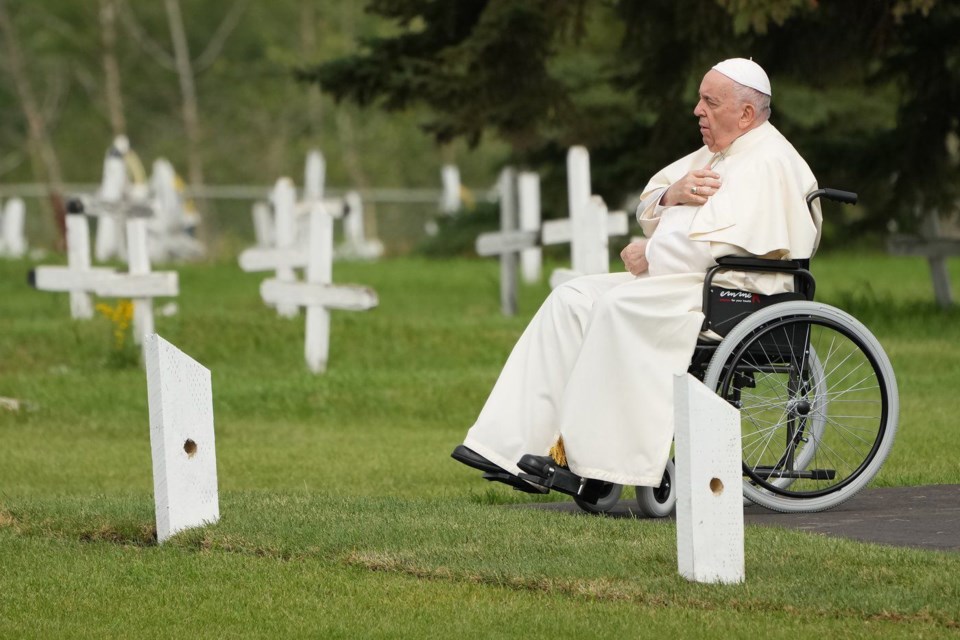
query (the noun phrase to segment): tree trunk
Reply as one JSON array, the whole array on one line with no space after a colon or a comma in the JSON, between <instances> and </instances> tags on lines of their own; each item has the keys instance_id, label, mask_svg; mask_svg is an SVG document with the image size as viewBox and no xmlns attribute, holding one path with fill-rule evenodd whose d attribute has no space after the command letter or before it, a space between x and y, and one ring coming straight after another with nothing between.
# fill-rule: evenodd
<instances>
[{"instance_id":1,"label":"tree trunk","mask_svg":"<svg viewBox=\"0 0 960 640\"><path fill-rule=\"evenodd\" d=\"M316 52L316 20L314 10L314 0L301 0L300 9L300 37L303 57L307 60L312 62ZM315 142L314 146L322 147L322 115L321 88L319 82L312 82L307 85L307 133Z\"/></svg>"},{"instance_id":2,"label":"tree trunk","mask_svg":"<svg viewBox=\"0 0 960 640\"><path fill-rule=\"evenodd\" d=\"M0 34L4 41L6 65L22 110L27 121L30 151L34 172L39 180L47 181L51 208L59 235L58 242L59 248L65 247L65 209L63 205L63 182L61 168L56 151L52 143L43 113L36 99L24 62L21 46L4 0L0 0Z\"/></svg>"},{"instance_id":3,"label":"tree trunk","mask_svg":"<svg viewBox=\"0 0 960 640\"><path fill-rule=\"evenodd\" d=\"M202 159L200 151L201 146L198 110L193 70L185 30L178 0L165 0L165 4L174 52L175 63L180 85L182 101L182 110L187 146L187 156L188 178L191 188L200 189L204 184Z\"/></svg>"},{"instance_id":4,"label":"tree trunk","mask_svg":"<svg viewBox=\"0 0 960 640\"><path fill-rule=\"evenodd\" d=\"M121 135L126 135L126 125L123 105L119 67L116 54L116 9L115 0L100 0L99 7L99 16L103 54L103 62L105 78L105 90L109 119L114 137Z\"/></svg>"},{"instance_id":5,"label":"tree trunk","mask_svg":"<svg viewBox=\"0 0 960 640\"><path fill-rule=\"evenodd\" d=\"M352 117L345 104L339 104L336 113L337 132L341 146L342 156L346 166L347 172L354 186L362 195L370 191L370 181L363 168L357 148L355 132ZM351 41L355 40L354 3L347 2L342 5L342 27L341 32ZM364 226L367 237L378 238L375 202L365 203L364 210Z\"/></svg>"}]
</instances>

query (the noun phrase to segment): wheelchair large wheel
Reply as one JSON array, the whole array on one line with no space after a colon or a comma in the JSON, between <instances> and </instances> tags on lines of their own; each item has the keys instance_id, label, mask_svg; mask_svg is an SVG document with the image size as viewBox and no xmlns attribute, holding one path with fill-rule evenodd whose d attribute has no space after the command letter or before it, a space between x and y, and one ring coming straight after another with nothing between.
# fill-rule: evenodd
<instances>
[{"instance_id":1,"label":"wheelchair large wheel","mask_svg":"<svg viewBox=\"0 0 960 640\"><path fill-rule=\"evenodd\" d=\"M878 340L858 321L840 309L817 303L800 301L777 304L752 314L731 331L716 349L705 374L704 383L741 411L744 496L754 503L782 512L811 512L829 509L853 497L873 479L891 450L897 427L899 404L894 372Z\"/></svg>"}]
</instances>

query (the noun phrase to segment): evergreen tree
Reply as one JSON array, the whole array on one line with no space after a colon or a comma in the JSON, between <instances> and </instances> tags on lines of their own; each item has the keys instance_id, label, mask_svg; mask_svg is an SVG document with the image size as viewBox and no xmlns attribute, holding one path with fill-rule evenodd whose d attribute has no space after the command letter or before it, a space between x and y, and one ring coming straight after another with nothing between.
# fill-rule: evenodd
<instances>
[{"instance_id":1,"label":"evergreen tree","mask_svg":"<svg viewBox=\"0 0 960 640\"><path fill-rule=\"evenodd\" d=\"M808 159L822 184L861 191L863 205L846 222L879 229L895 216L906 228L916 223L918 209L951 210L960 184L956 154L948 149L960 126L960 5L942 0L839 0L825 4L809 0L678 0L553 2L549 0L373 0L367 10L395 22L395 34L364 41L359 53L301 71L300 78L320 81L335 97L394 110L425 104L432 115L423 125L440 143L461 137L475 144L487 130L510 143L517 162L552 167L554 185L562 180L562 153L570 144L585 144L591 150L595 190L618 203L641 187L654 170L700 144L692 114L699 80L712 63L727 57L752 56L768 70L774 83L774 121Z\"/></svg>"}]
</instances>

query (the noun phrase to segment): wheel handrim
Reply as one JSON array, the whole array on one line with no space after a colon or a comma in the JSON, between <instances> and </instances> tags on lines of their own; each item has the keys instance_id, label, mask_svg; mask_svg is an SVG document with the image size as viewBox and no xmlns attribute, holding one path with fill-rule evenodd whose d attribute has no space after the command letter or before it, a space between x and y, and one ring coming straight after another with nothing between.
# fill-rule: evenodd
<instances>
[{"instance_id":1,"label":"wheel handrim","mask_svg":"<svg viewBox=\"0 0 960 640\"><path fill-rule=\"evenodd\" d=\"M839 323L826 318L794 316L771 321L754 330L731 357L718 385L718 392L727 399L734 395L738 371L748 370L753 377L762 377L766 398L747 390L745 400L741 399L743 418L743 471L753 484L775 494L796 498L817 497L838 491L862 474L879 448L887 421L886 385L872 352L855 333ZM827 381L826 404L811 409L815 417L824 419L824 433L818 436L807 424L811 412L775 418L758 416L775 408L774 398L781 402L792 393L803 397L817 386L809 380L811 364L810 349L800 352L794 347L785 346L791 338L796 342L798 328L808 332L808 346L812 348L825 376L846 388L834 390ZM783 474L814 473L833 470L840 478L790 478L785 483ZM773 439L792 429L780 454L771 449ZM791 376L791 364L795 388L782 382L770 384L774 376ZM878 407L875 414L846 413L849 406L863 412L869 406ZM764 371L763 360L786 363L780 371L774 365ZM827 404L846 408L832 416L825 413ZM796 459L805 453L808 459L801 465L796 465ZM859 371L861 377L844 382ZM806 445L815 447L811 454ZM825 334L833 337L824 341Z\"/></svg>"}]
</instances>

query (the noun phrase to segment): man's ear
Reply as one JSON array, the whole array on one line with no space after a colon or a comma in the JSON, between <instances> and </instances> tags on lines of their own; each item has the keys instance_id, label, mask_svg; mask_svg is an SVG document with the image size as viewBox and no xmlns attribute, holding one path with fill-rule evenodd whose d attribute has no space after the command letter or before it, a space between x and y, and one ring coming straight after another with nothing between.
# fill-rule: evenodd
<instances>
[{"instance_id":1,"label":"man's ear","mask_svg":"<svg viewBox=\"0 0 960 640\"><path fill-rule=\"evenodd\" d=\"M738 124L740 129L746 129L750 127L756 118L757 114L755 106L747 102L743 107Z\"/></svg>"}]
</instances>

